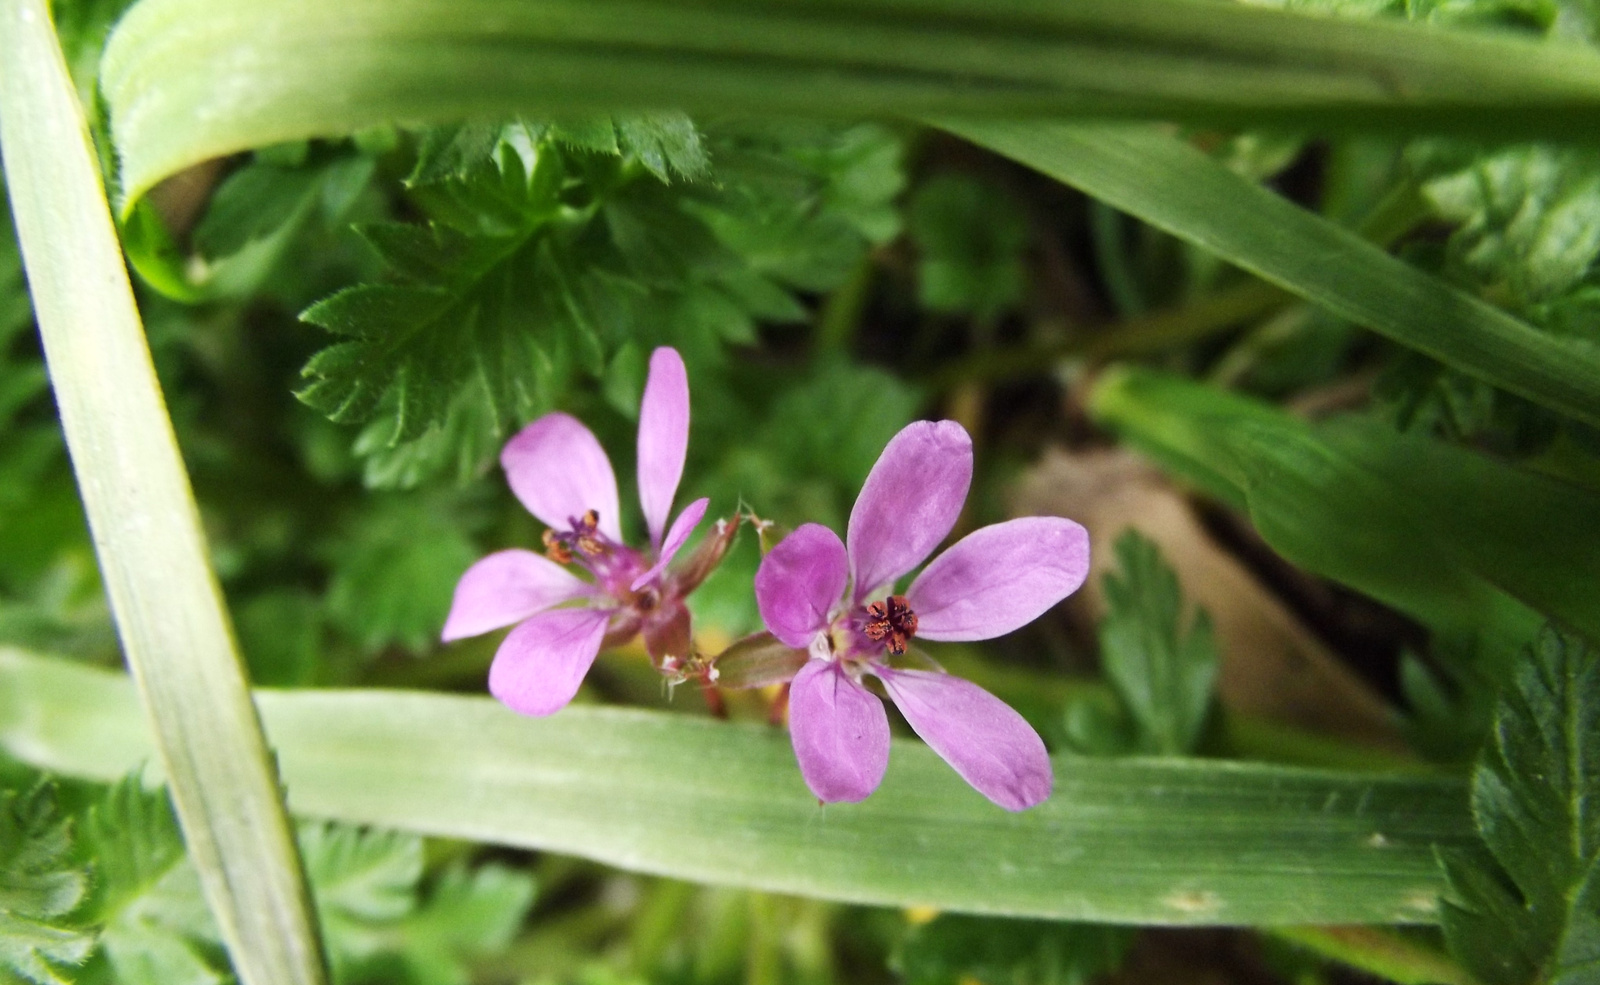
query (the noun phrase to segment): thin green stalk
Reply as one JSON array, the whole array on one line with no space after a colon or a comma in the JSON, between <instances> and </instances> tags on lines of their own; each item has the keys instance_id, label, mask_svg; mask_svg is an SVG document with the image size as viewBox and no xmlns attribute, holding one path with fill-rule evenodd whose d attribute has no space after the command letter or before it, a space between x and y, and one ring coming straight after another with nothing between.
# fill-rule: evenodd
<instances>
[{"instance_id":1,"label":"thin green stalk","mask_svg":"<svg viewBox=\"0 0 1600 985\"><path fill-rule=\"evenodd\" d=\"M122 642L155 736L155 750L166 773L190 853L240 979L249 985L317 985L324 980L324 961L299 860L280 797L278 778L261 732L207 553L195 505L149 356L84 118L55 36L46 0L0 0L0 141L15 220L60 415Z\"/></svg>"},{"instance_id":2,"label":"thin green stalk","mask_svg":"<svg viewBox=\"0 0 1600 985\"><path fill-rule=\"evenodd\" d=\"M933 389L944 389L964 381L1000 379L1035 374L1061 360L1074 357L1102 360L1150 354L1194 342L1271 312L1293 298L1282 289L1260 281L1252 280L1199 298L1176 308L1159 310L1095 330L1092 334L1079 334L1052 344L975 352L971 357L931 375L927 383Z\"/></svg>"},{"instance_id":3,"label":"thin green stalk","mask_svg":"<svg viewBox=\"0 0 1600 985\"><path fill-rule=\"evenodd\" d=\"M875 279L877 259L869 252L858 263L847 280L826 299L819 314L816 351L820 358L848 351L855 337Z\"/></svg>"}]
</instances>

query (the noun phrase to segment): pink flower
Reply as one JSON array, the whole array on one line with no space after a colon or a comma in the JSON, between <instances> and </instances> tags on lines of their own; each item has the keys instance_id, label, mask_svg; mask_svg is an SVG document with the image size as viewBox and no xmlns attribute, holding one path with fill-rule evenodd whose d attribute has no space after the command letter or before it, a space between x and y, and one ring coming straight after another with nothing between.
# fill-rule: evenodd
<instances>
[{"instance_id":1,"label":"pink flower","mask_svg":"<svg viewBox=\"0 0 1600 985\"><path fill-rule=\"evenodd\" d=\"M571 700L604 643L617 644L641 632L659 666L686 659L690 644L689 615L682 601L721 556L690 564L688 571L671 573L665 570L704 516L709 500L697 499L666 525L686 458L690 409L686 369L677 351L664 347L654 350L641 405L637 444L639 497L651 539L647 552L624 545L621 533L616 479L606 454L590 430L568 414L550 413L529 424L506 444L500 458L513 492L528 510L549 528L544 535L547 557L521 549L503 550L479 560L461 577L442 636L446 642L517 624L500 645L489 671L489 689L496 698L516 712L540 717L558 711ZM572 564L591 576L584 580L564 567Z\"/></svg>"},{"instance_id":2,"label":"pink flower","mask_svg":"<svg viewBox=\"0 0 1600 985\"><path fill-rule=\"evenodd\" d=\"M970 437L957 422L915 422L893 437L871 472L849 518L848 549L830 529L813 523L798 528L763 559L755 581L759 609L768 628L780 642L810 654L792 680L789 702L792 743L806 784L823 802L860 801L878 787L887 767L891 735L884 706L861 682L864 675L876 677L915 731L973 787L1006 810L1023 810L1048 798L1054 781L1043 741L1018 713L978 686L941 672L894 668L888 661L916 637L944 642L982 640L1008 633L1033 620L1082 585L1089 567L1089 539L1083 526L1061 517L1027 517L989 526L969 534L932 561L901 595L892 594L894 583L922 562L951 531L964 503L973 470Z\"/></svg>"}]
</instances>

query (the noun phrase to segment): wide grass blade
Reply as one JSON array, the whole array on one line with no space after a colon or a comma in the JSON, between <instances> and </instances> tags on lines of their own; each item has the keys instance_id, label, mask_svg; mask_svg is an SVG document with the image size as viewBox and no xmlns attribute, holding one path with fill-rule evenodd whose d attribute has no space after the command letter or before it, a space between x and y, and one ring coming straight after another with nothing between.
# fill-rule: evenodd
<instances>
[{"instance_id":1,"label":"wide grass blade","mask_svg":"<svg viewBox=\"0 0 1600 985\"><path fill-rule=\"evenodd\" d=\"M0 142L15 221L57 404L122 641L153 729L154 742L140 742L142 757L156 753L166 772L190 852L240 978L250 985L323 982L322 954L275 774L256 716L207 555L199 518L151 362L85 123L43 0L0 0ZM123 715L135 719L140 713L129 686Z\"/></svg>"},{"instance_id":2,"label":"wide grass blade","mask_svg":"<svg viewBox=\"0 0 1600 985\"><path fill-rule=\"evenodd\" d=\"M1211 252L1319 306L1480 379L1600 427L1600 349L1579 339L1549 335L1412 267L1357 235L1242 177L1175 136L1147 126L1029 124L956 121L944 125L954 133L1022 163Z\"/></svg>"},{"instance_id":3,"label":"wide grass blade","mask_svg":"<svg viewBox=\"0 0 1600 985\"><path fill-rule=\"evenodd\" d=\"M1515 467L1481 453L1418 435L1403 435L1380 421L1351 417L1313 426L1273 406L1174 376L1134 369L1117 369L1102 376L1089 400L1092 416L1184 478L1244 511L1272 547L1297 565L1373 596L1446 634L1485 635L1498 653L1514 654L1534 636L1546 615L1600 637L1600 604L1593 587L1600 579L1600 496L1546 475Z\"/></svg>"},{"instance_id":4,"label":"wide grass blade","mask_svg":"<svg viewBox=\"0 0 1600 985\"><path fill-rule=\"evenodd\" d=\"M486 698L366 690L257 692L297 812L452 837L581 855L627 869L692 880L854 902L1041 917L1149 924L1305 924L1433 921L1440 880L1432 846L1462 845L1474 837L1461 783L1454 780L1327 772L1218 761L1055 758L1055 796L1033 811L1007 814L970 789L924 745L897 740L883 787L862 804L819 806L801 780L782 730L641 710L573 706L545 720L519 717ZM73 775L110 780L144 755L129 686L119 675L0 650L0 746L12 755Z\"/></svg>"},{"instance_id":5,"label":"wide grass blade","mask_svg":"<svg viewBox=\"0 0 1600 985\"><path fill-rule=\"evenodd\" d=\"M1117 116L1279 124L1301 129L1401 127L1564 138L1600 124L1600 54L1578 45L1401 23L1327 18L1204 0L416 0L143 0L122 21L108 45L102 75L130 202L164 176L207 158L285 140L348 134L367 126L527 114L569 114L587 109L680 109L811 115Z\"/></svg>"}]
</instances>

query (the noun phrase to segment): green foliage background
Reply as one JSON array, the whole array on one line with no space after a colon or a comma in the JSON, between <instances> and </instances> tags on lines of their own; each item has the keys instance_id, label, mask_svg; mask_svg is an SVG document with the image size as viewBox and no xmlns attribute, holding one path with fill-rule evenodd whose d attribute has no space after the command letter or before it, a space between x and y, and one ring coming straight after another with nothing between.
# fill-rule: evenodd
<instances>
[{"instance_id":1,"label":"green foliage background","mask_svg":"<svg viewBox=\"0 0 1600 985\"><path fill-rule=\"evenodd\" d=\"M212 12L182 0L122 1L55 0L53 19L118 215L144 325L250 679L260 687L357 689L331 718L397 729L380 688L478 693L497 638L438 643L456 578L483 553L540 540L494 465L505 438L545 411L568 410L595 429L626 485L648 352L672 344L689 366L694 412L684 495L773 521L765 543L749 529L690 603L708 652L761 627L749 585L771 535L811 520L840 529L884 442L911 419L954 416L974 432L979 464L965 529L1005 517L1015 485L1051 447L1144 455L1242 562L1383 700L1394 742L1379 746L1238 712L1217 696L1230 655L1179 562L1139 533L1099 537L1104 607L1055 614L1006 640L933 653L1020 708L1056 751L1058 782L1086 798L1015 821L988 818L912 764L877 797L884 840L795 798L790 775L754 774L783 744L702 729L708 702L689 686L670 694L636 652L603 656L578 702L652 709L617 734L659 739L615 768L635 814L609 819L601 782L530 792L498 779L584 739L604 716L491 749L450 805L400 776L360 775L374 750L330 731L326 763L297 758L320 726L308 711L267 718L289 788L331 798L296 830L333 982L1074 982L1153 979L1179 967L1226 981L1341 982L1352 968L1396 982L1600 982L1600 671L1600 155L1580 137L1600 114L1600 9L1582 0L1285 0L1263 3L836 3L801 14L785 3L526 5L459 21L432 0L339 7L261 0ZM27 280L7 210L0 254L0 982L222 983L235 971L160 781L117 738L140 725L110 676L122 659L35 333ZM1105 837L1127 878L1045 887L1043 873ZM422 704L410 728L454 752L481 705ZM706 789L673 756L721 737L737 746ZM1395 928L1284 927L1265 913L1299 899L1310 923L1391 923ZM725 716L765 720L764 695L728 693ZM1213 939L1138 925L1255 924ZM1162 896L1141 880L1179 871ZM1341 616L1315 598L1358 598ZM310 52L294 30L335 39Z\"/></svg>"}]
</instances>

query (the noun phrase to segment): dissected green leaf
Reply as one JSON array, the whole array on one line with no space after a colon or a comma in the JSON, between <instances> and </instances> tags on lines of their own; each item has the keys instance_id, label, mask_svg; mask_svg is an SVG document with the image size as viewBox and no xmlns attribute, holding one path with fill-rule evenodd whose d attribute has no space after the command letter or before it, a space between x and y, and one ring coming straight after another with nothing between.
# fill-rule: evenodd
<instances>
[{"instance_id":1,"label":"dissected green leaf","mask_svg":"<svg viewBox=\"0 0 1600 985\"><path fill-rule=\"evenodd\" d=\"M463 529L461 500L416 494L393 494L375 498L333 546L333 569L326 600L330 620L371 653L393 645L419 654L433 648L448 611L456 581L480 553Z\"/></svg>"},{"instance_id":2,"label":"dissected green leaf","mask_svg":"<svg viewBox=\"0 0 1600 985\"><path fill-rule=\"evenodd\" d=\"M206 258L223 258L237 253L255 242L271 239L287 240L297 223L317 212L328 226L338 223L373 175L374 159L354 153L321 154L316 162L282 163L263 156L229 175L213 193L206 212L193 233L195 246Z\"/></svg>"},{"instance_id":3,"label":"dissected green leaf","mask_svg":"<svg viewBox=\"0 0 1600 985\"><path fill-rule=\"evenodd\" d=\"M450 179L465 179L481 168L494 165L502 148L510 149L520 157L524 168L532 171L539 141L547 139L568 149L633 158L663 182L704 178L709 162L701 135L687 115L665 112L652 114L628 115L599 114L580 119L545 122L516 119L510 122L475 122L426 128L420 136L417 160L407 181L413 184L428 184Z\"/></svg>"},{"instance_id":4,"label":"dissected green leaf","mask_svg":"<svg viewBox=\"0 0 1600 985\"><path fill-rule=\"evenodd\" d=\"M889 242L900 230L900 213L895 201L905 184L902 140L880 125L864 124L843 127L818 123L742 119L708 126L707 140L719 193L698 208L721 242L743 259L749 271L739 275L732 290L749 304L756 317L774 321L796 321L805 312L776 288L778 284L820 293L835 289L844 281L870 246Z\"/></svg>"},{"instance_id":5,"label":"dissected green leaf","mask_svg":"<svg viewBox=\"0 0 1600 985\"><path fill-rule=\"evenodd\" d=\"M534 899L535 883L526 873L491 862L473 869L454 864L440 874L421 905L400 925L401 961L412 985L467 985L471 978L467 964L473 959L492 955L506 949L521 926Z\"/></svg>"},{"instance_id":6,"label":"dissected green leaf","mask_svg":"<svg viewBox=\"0 0 1600 985\"><path fill-rule=\"evenodd\" d=\"M145 790L136 772L113 785L88 814L84 841L96 875L92 920L103 925L101 944L120 985L219 985L232 979L225 961L219 960L220 941L195 873L184 852L182 836L164 789Z\"/></svg>"},{"instance_id":7,"label":"dissected green leaf","mask_svg":"<svg viewBox=\"0 0 1600 985\"><path fill-rule=\"evenodd\" d=\"M488 406L495 422L529 415L538 408L533 368L546 358L545 350L566 344L567 333L587 331L561 311L565 296L547 236L561 209L556 194L561 179L559 159L546 154L530 176L514 157L507 157L507 174L484 178L474 188L500 227L477 234L444 225L371 227L363 230L369 242L403 278L397 283L350 287L306 310L303 318L347 339L319 353L304 369L308 382L298 397L338 422L363 423L382 413L395 421L391 443L415 438L442 424L456 392L464 391Z\"/></svg>"},{"instance_id":8,"label":"dissected green leaf","mask_svg":"<svg viewBox=\"0 0 1600 985\"><path fill-rule=\"evenodd\" d=\"M919 251L919 296L924 306L936 312L969 314L981 320L992 319L1021 300L1026 274L1021 254L1029 239L1028 220L1013 200L1000 189L969 176L947 173L920 184L909 205L909 234Z\"/></svg>"},{"instance_id":9,"label":"dissected green leaf","mask_svg":"<svg viewBox=\"0 0 1600 985\"><path fill-rule=\"evenodd\" d=\"M673 343L695 369L717 365L727 344L753 342L759 321L799 321L806 313L793 291L831 289L846 277L870 242L894 233L893 197L900 187L898 142L879 128L721 126L704 140L682 116L600 117L595 124L468 126L426 135L412 193L434 221L427 226L373 225L361 231L395 274L392 282L351 287L310 308L303 317L348 339L321 352L307 366L301 398L339 422L367 424L356 442L370 486L412 486L447 470L468 479L486 468L509 429L560 402L576 377L602 377L623 349ZM707 153L718 166L716 182L666 182L665 177L701 174Z\"/></svg>"},{"instance_id":10,"label":"dissected green leaf","mask_svg":"<svg viewBox=\"0 0 1600 985\"><path fill-rule=\"evenodd\" d=\"M1600 154L1585 148L1527 145L1483 153L1460 152L1456 167L1443 166L1423 184L1423 191L1439 216L1458 226L1449 243L1452 257L1474 279L1503 294L1518 310L1549 300L1572 289L1592 267L1600 251Z\"/></svg>"},{"instance_id":11,"label":"dissected green leaf","mask_svg":"<svg viewBox=\"0 0 1600 985\"><path fill-rule=\"evenodd\" d=\"M354 970L379 953L395 947L393 925L408 915L416 905L416 885L423 872L422 839L394 831L365 831L353 827L328 824L309 824L301 826L299 838L320 920L327 936L335 981L350 981Z\"/></svg>"},{"instance_id":12,"label":"dissected green leaf","mask_svg":"<svg viewBox=\"0 0 1600 985\"><path fill-rule=\"evenodd\" d=\"M70 967L84 962L94 946L94 934L71 916L86 899L90 884L88 875L73 857L73 837L69 820L58 810L55 789L42 783L25 790L0 789L0 981L7 978L44 985L70 985Z\"/></svg>"},{"instance_id":13,"label":"dissected green leaf","mask_svg":"<svg viewBox=\"0 0 1600 985\"><path fill-rule=\"evenodd\" d=\"M422 899L423 843L417 836L387 830L365 830L337 824L309 824L302 827L300 837L323 926L330 942L336 980L341 982L422 985L468 985L470 978L465 961L504 950L525 917L533 898L533 882L527 874L494 863L471 869L458 862L445 868Z\"/></svg>"},{"instance_id":14,"label":"dissected green leaf","mask_svg":"<svg viewBox=\"0 0 1600 985\"><path fill-rule=\"evenodd\" d=\"M1451 892L1443 907L1444 931L1454 951L1471 970L1490 985L1576 985L1600 981L1600 652L1579 636L1548 626L1527 652L1497 712L1492 741L1485 747L1473 780L1473 813L1488 853L1446 852L1445 865Z\"/></svg>"},{"instance_id":15,"label":"dissected green leaf","mask_svg":"<svg viewBox=\"0 0 1600 985\"><path fill-rule=\"evenodd\" d=\"M909 985L1083 985L1119 967L1136 933L1130 928L1023 920L1009 920L953 915L943 915L911 930L896 954L897 969Z\"/></svg>"},{"instance_id":16,"label":"dissected green leaf","mask_svg":"<svg viewBox=\"0 0 1600 985\"><path fill-rule=\"evenodd\" d=\"M1218 661L1209 615L1201 609L1186 632L1181 625L1182 599L1175 572L1165 564L1155 543L1132 529L1120 536L1115 545L1121 577L1110 573L1103 578L1108 610L1099 627L1102 667L1137 728L1139 751L1162 755L1181 755L1194 751L1212 706Z\"/></svg>"}]
</instances>

